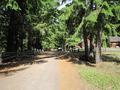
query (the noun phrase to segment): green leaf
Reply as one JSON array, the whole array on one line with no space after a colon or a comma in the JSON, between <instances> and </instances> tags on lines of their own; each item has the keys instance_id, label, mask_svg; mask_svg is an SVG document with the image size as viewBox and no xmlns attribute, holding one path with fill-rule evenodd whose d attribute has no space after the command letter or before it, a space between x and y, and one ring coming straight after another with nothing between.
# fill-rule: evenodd
<instances>
[{"instance_id":1,"label":"green leaf","mask_svg":"<svg viewBox=\"0 0 120 90\"><path fill-rule=\"evenodd\" d=\"M104 3L103 1L101 13L105 14L105 16L114 16L112 12L112 8L109 6L108 2L105 1Z\"/></svg>"},{"instance_id":2,"label":"green leaf","mask_svg":"<svg viewBox=\"0 0 120 90\"><path fill-rule=\"evenodd\" d=\"M86 21L95 22L97 22L97 19L99 11L98 10L94 10L96 11L92 11L86 18Z\"/></svg>"},{"instance_id":3,"label":"green leaf","mask_svg":"<svg viewBox=\"0 0 120 90\"><path fill-rule=\"evenodd\" d=\"M18 4L15 0L9 0L7 4L6 3L6 8L9 8L15 10L15 11L20 10L21 10Z\"/></svg>"}]
</instances>

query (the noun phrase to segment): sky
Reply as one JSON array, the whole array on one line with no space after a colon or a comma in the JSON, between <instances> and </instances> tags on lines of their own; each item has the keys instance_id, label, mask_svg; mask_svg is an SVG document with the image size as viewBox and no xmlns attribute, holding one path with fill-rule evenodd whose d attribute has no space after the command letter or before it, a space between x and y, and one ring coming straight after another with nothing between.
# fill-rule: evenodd
<instances>
[{"instance_id":1,"label":"sky","mask_svg":"<svg viewBox=\"0 0 120 90\"><path fill-rule=\"evenodd\" d=\"M62 4L62 0L55 0L58 1L60 4L61 5L56 8L59 10L60 10L65 7L67 6L65 5L72 3L73 0L67 0L63 3Z\"/></svg>"}]
</instances>

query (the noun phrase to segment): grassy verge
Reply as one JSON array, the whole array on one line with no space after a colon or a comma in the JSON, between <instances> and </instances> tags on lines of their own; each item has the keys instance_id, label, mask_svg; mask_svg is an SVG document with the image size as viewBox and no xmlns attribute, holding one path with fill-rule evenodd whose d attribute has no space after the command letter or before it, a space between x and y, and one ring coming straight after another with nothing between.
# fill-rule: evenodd
<instances>
[{"instance_id":1,"label":"grassy verge","mask_svg":"<svg viewBox=\"0 0 120 90\"><path fill-rule=\"evenodd\" d=\"M102 52L103 54L107 54L116 55L120 55L120 52L115 52L111 51L113 52Z\"/></svg>"},{"instance_id":2,"label":"grassy verge","mask_svg":"<svg viewBox=\"0 0 120 90\"><path fill-rule=\"evenodd\" d=\"M105 69L102 73L102 69L97 68L95 67L91 67L84 65L77 65L77 66L79 70L80 77L81 77L87 81L89 83L98 88L102 90L120 90L120 75L113 74L113 75L108 72L109 73L105 72Z\"/></svg>"}]
</instances>

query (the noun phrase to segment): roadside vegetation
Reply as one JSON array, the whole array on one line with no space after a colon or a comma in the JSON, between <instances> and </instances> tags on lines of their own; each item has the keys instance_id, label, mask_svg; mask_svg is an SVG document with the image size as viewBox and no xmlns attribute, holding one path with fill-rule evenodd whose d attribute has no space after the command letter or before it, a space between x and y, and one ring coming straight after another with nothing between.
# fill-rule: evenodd
<instances>
[{"instance_id":1,"label":"roadside vegetation","mask_svg":"<svg viewBox=\"0 0 120 90\"><path fill-rule=\"evenodd\" d=\"M81 79L86 82L86 84L90 85L90 87L94 87L90 90L120 90L120 58L114 58L115 55L120 56L120 54L116 52L104 52L102 55L102 57L104 57L104 60L100 63L96 64L91 63L87 61L77 59L80 57L78 56L83 54L82 52L78 54L79 53L72 53L68 52L70 53L65 54L58 58L65 60L63 59L68 60L72 63L75 64L76 67L79 74L80 78ZM106 56L105 58L104 55Z\"/></svg>"},{"instance_id":2,"label":"roadside vegetation","mask_svg":"<svg viewBox=\"0 0 120 90\"><path fill-rule=\"evenodd\" d=\"M101 90L120 90L120 75L119 77L120 73L120 66L115 65L112 63L113 64L109 63L104 63L104 65L102 65L102 64L95 68L96 67L92 67L84 65L77 65L77 66L80 76L81 77L85 80L90 84L100 89ZM114 67L113 69L111 68Z\"/></svg>"},{"instance_id":3,"label":"roadside vegetation","mask_svg":"<svg viewBox=\"0 0 120 90\"><path fill-rule=\"evenodd\" d=\"M113 57L108 59L109 58L105 58L109 60L106 60L100 63L95 65L96 64L92 65L94 64L89 65L91 64L78 64L76 65L80 76L81 77L90 84L96 87L101 90L120 90L120 58L119 58L115 58L115 56L116 54L116 57L119 56L120 56L120 53L118 52L104 52L103 56L104 55L108 55L106 56L110 57L108 56Z\"/></svg>"}]
</instances>

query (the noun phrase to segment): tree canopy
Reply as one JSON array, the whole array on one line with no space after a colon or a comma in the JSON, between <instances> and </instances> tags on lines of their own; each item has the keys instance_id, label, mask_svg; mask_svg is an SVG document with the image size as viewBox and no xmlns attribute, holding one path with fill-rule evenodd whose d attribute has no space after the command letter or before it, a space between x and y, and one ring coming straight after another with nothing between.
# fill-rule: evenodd
<instances>
[{"instance_id":1,"label":"tree canopy","mask_svg":"<svg viewBox=\"0 0 120 90\"><path fill-rule=\"evenodd\" d=\"M101 47L101 46L106 47L108 46L107 41L109 36L120 36L120 1L118 0L74 0L63 8L62 7L59 11L58 6L59 6L66 2L66 0L63 0L62 3L57 2L53 0L1 0L0 5L0 51L13 52L20 52L26 50L30 50L43 48L47 50L52 48L56 48L61 47L65 50L66 46L75 46L79 43L84 40L86 55L88 54L87 58L91 52L91 48L89 51L89 46L87 41L88 37L91 41L91 44L94 43L99 46L99 51Z\"/></svg>"}]
</instances>

